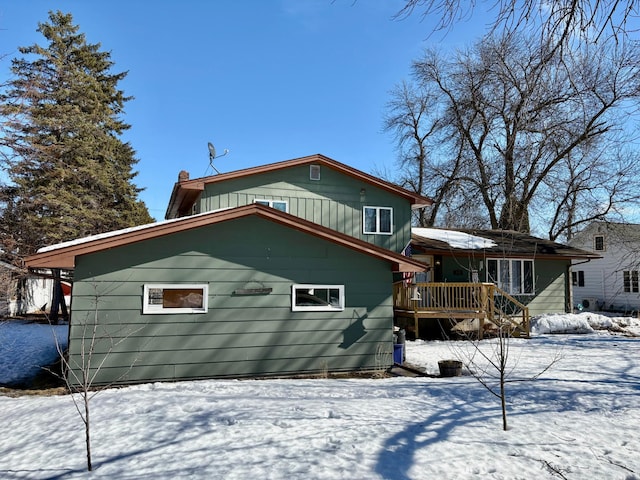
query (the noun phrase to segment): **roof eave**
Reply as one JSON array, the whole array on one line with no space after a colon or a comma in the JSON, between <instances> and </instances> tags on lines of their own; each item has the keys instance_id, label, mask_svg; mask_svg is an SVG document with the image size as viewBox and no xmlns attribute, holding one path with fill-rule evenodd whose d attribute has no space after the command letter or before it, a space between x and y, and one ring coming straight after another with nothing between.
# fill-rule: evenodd
<instances>
[{"instance_id":1,"label":"roof eave","mask_svg":"<svg viewBox=\"0 0 640 480\"><path fill-rule=\"evenodd\" d=\"M332 230L323 226L260 204L250 204L235 208L193 216L188 216L174 221L152 224L147 227L81 243L64 246L29 256L25 260L25 265L30 268L52 268L73 269L75 265L75 257L82 255L107 250L116 247L211 224L255 214L261 217L337 244L387 261L392 264L394 271L405 272L417 272L426 270L426 266L420 262L353 237Z\"/></svg>"},{"instance_id":2,"label":"roof eave","mask_svg":"<svg viewBox=\"0 0 640 480\"><path fill-rule=\"evenodd\" d=\"M175 183L172 192L165 215L165 219L177 218L186 211L190 212L193 205L202 191L204 191L205 183L200 179L190 180Z\"/></svg>"},{"instance_id":3,"label":"roof eave","mask_svg":"<svg viewBox=\"0 0 640 480\"><path fill-rule=\"evenodd\" d=\"M445 256L470 255L468 256L478 255L479 252L486 256L506 258L515 258L550 259L554 260L563 259L569 260L586 259L593 260L601 258L601 256L581 253L571 254L560 253L556 254L533 252L519 252L493 251L490 249L476 249L442 248L418 246L423 254L431 255L436 254Z\"/></svg>"},{"instance_id":4,"label":"roof eave","mask_svg":"<svg viewBox=\"0 0 640 480\"><path fill-rule=\"evenodd\" d=\"M317 163L340 171L345 174L407 199L411 205L413 210L433 205L433 200L361 171L320 154L312 155L234 171L175 183L165 218L175 218L179 213L190 209L198 196L189 197L185 195L184 190L195 190L198 194L203 191L206 185L224 181L278 170L295 166Z\"/></svg>"}]
</instances>

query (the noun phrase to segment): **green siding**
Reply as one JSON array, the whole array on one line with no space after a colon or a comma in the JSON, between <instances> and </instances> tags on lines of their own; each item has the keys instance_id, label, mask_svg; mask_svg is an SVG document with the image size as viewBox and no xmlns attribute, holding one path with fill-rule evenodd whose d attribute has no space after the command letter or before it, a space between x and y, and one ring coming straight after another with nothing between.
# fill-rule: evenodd
<instances>
[{"instance_id":1,"label":"green siding","mask_svg":"<svg viewBox=\"0 0 640 480\"><path fill-rule=\"evenodd\" d=\"M288 202L289 213L338 231L364 240L395 252L401 252L409 242L411 237L411 204L401 197L358 180L325 166L321 166L321 181L313 181L309 179L309 165L302 165L263 174L259 174L206 185L195 211L203 212L253 203L255 199L276 200L283 200ZM363 235L362 218L364 206L393 207L393 235Z\"/></svg>"},{"instance_id":2,"label":"green siding","mask_svg":"<svg viewBox=\"0 0 640 480\"><path fill-rule=\"evenodd\" d=\"M525 302L529 308L530 315L533 316L548 313L563 313L567 311L567 305L569 305L568 292L569 279L568 278L568 268L570 264L570 260L535 260L536 285L536 296L533 298L529 297L529 301Z\"/></svg>"},{"instance_id":3,"label":"green siding","mask_svg":"<svg viewBox=\"0 0 640 480\"><path fill-rule=\"evenodd\" d=\"M77 258L73 291L73 307L70 334L70 361L72 365L82 363L81 346L93 337L93 319L98 318L91 365L105 361L97 375L96 384L171 379L260 375L384 368L391 364L393 311L391 293L392 275L389 263L256 217L249 217L166 236ZM209 308L207 314L167 314L141 315L144 283L176 283L207 282L209 286ZM292 283L345 284L346 309L342 312L291 312L291 287ZM256 286L270 287L272 292L264 295L235 295L234 290ZM381 348L385 353L382 361L378 353Z\"/></svg>"},{"instance_id":4,"label":"green siding","mask_svg":"<svg viewBox=\"0 0 640 480\"><path fill-rule=\"evenodd\" d=\"M534 259L535 295L514 295L520 302L528 306L530 316L548 313L565 313L568 303L568 279L567 272L571 260L559 259L555 260L545 259ZM486 282L486 259L475 257L443 257L442 274L442 281L453 282L471 282L471 270L477 268L480 282Z\"/></svg>"}]
</instances>

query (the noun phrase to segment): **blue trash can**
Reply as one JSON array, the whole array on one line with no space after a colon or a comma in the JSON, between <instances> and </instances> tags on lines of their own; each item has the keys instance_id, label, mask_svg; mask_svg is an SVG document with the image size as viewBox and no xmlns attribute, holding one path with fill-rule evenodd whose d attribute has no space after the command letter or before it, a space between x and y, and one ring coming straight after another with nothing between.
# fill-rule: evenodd
<instances>
[{"instance_id":1,"label":"blue trash can","mask_svg":"<svg viewBox=\"0 0 640 480\"><path fill-rule=\"evenodd\" d=\"M403 349L404 345L400 343L396 343L398 344L394 344L393 359L394 363L397 364L402 364L403 362Z\"/></svg>"}]
</instances>

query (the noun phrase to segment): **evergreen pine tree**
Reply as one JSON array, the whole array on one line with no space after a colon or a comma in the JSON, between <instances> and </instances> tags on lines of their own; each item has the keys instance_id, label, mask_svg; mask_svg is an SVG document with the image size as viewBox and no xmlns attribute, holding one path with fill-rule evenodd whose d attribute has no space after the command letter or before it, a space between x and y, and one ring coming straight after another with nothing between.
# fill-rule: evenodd
<instances>
[{"instance_id":1,"label":"evergreen pine tree","mask_svg":"<svg viewBox=\"0 0 640 480\"><path fill-rule=\"evenodd\" d=\"M138 197L141 190L132 183L137 173L132 169L137 162L133 148L119 137L131 126L121 120L125 102L131 99L116 87L128 72L112 73L113 63L108 52L100 52L100 44L88 44L69 14L49 11L49 22L39 24L38 30L49 43L45 48L37 44L18 49L25 57L12 60L12 77L0 98L0 112L5 130L3 141L12 154L7 161L8 178L16 188L11 209L4 208L3 217L10 214L10 218L2 218L5 238L12 237L21 255L32 253L41 246L153 221L145 205Z\"/></svg>"}]
</instances>

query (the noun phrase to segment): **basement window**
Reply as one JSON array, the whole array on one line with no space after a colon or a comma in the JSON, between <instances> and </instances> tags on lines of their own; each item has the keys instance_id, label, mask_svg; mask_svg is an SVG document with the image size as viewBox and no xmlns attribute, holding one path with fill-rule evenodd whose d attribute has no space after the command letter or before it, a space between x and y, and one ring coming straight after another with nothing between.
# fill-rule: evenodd
<instances>
[{"instance_id":1,"label":"basement window","mask_svg":"<svg viewBox=\"0 0 640 480\"><path fill-rule=\"evenodd\" d=\"M294 284L292 287L292 311L343 311L345 306L344 285L326 285L304 284Z\"/></svg>"},{"instance_id":2,"label":"basement window","mask_svg":"<svg viewBox=\"0 0 640 480\"><path fill-rule=\"evenodd\" d=\"M206 313L208 308L208 284L145 284L143 298L143 314Z\"/></svg>"}]
</instances>

